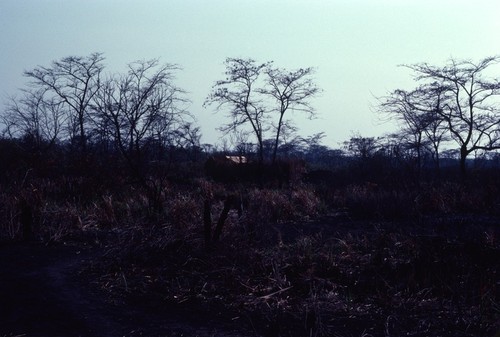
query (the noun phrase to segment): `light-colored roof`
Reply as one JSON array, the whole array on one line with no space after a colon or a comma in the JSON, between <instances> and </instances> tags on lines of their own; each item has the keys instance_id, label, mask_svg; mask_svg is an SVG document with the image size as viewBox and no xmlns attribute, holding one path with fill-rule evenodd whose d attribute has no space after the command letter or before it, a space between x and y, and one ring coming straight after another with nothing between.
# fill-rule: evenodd
<instances>
[{"instance_id":1,"label":"light-colored roof","mask_svg":"<svg viewBox=\"0 0 500 337\"><path fill-rule=\"evenodd\" d=\"M240 164L247 163L248 161L246 157L247 156L227 156L226 154L225 158L230 161L235 163Z\"/></svg>"}]
</instances>

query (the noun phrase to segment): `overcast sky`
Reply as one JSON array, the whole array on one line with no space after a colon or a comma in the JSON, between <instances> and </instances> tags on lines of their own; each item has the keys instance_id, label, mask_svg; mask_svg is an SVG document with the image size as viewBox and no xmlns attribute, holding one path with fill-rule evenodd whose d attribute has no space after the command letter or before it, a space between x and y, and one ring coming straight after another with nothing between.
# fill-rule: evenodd
<instances>
[{"instance_id":1,"label":"overcast sky","mask_svg":"<svg viewBox=\"0 0 500 337\"><path fill-rule=\"evenodd\" d=\"M214 82L224 77L224 60L228 57L254 58L258 61L274 61L276 66L285 68L314 67L316 82L324 90L321 96L313 101L319 117L312 122L298 115L294 116L303 136L321 132L328 134L323 143L336 148L354 132L367 136L380 136L393 130L393 126L380 123L370 107L377 102L374 97L381 96L395 88L412 88L411 72L397 65L424 62L442 66L449 58L480 60L485 57L500 54L500 1L423 0L128 0L0 0L0 109L4 109L5 97L14 94L26 81L22 73L39 65L48 66L54 60L67 56L86 56L93 52L105 53L107 70L124 71L127 63L140 59L159 58L161 62L178 64L184 69L177 75L177 84L189 92L190 108L202 129L204 143L217 143L221 135L215 129L226 121L223 116L201 106Z\"/></svg>"}]
</instances>

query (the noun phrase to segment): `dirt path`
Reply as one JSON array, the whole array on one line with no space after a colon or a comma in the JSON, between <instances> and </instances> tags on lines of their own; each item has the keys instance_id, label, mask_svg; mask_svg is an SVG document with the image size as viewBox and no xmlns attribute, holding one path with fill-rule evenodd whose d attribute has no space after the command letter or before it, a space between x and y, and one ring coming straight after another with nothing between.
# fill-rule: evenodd
<instances>
[{"instance_id":1,"label":"dirt path","mask_svg":"<svg viewBox=\"0 0 500 337\"><path fill-rule=\"evenodd\" d=\"M66 246L47 247L39 244L17 244L0 245L0 337L29 336L100 336L105 337L128 336L244 336L243 332L236 331L234 327L221 326L214 322L197 318L192 320L173 312L152 312L128 305L113 305L107 302L102 295L84 279L79 277L78 272L86 260L100 254L95 249Z\"/></svg>"}]
</instances>

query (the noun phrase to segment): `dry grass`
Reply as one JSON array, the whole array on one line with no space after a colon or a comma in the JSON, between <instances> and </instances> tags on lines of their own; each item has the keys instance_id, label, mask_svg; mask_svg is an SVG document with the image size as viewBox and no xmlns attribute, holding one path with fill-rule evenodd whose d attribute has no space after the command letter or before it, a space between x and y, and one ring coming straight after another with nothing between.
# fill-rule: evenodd
<instances>
[{"instance_id":1,"label":"dry grass","mask_svg":"<svg viewBox=\"0 0 500 337\"><path fill-rule=\"evenodd\" d=\"M126 298L134 294L152 294L166 302L209 310L216 304L223 306L228 312L246 317L263 332L271 335L294 336L301 335L330 336L334 333L348 333L397 336L401 335L422 336L436 333L451 336L469 336L482 331L493 331L499 315L496 257L500 249L499 243L485 245L489 238L485 236L477 242L450 241L442 237L428 237L380 230L374 235L355 236L348 233L334 237L325 237L321 235L301 236L289 242L266 246L253 245L233 235L231 241L210 252L202 248L200 235L184 232L184 238L170 227L158 227L145 230L136 229L124 231L119 241L110 250L98 273L103 287Z\"/></svg>"},{"instance_id":2,"label":"dry grass","mask_svg":"<svg viewBox=\"0 0 500 337\"><path fill-rule=\"evenodd\" d=\"M189 186L165 185L162 192L164 212L151 214L147 193L134 186L121 186L115 191L93 186L91 181L65 178L58 181L34 181L26 188L3 190L0 194L1 239L20 239L19 197L30 201L37 238L49 242L60 242L93 233L110 232L106 240L98 243L104 245L106 253L102 259L88 266L87 274L115 301L152 301L209 312L215 308L229 317L241 317L259 332L271 336L471 336L490 333L499 328L500 308L497 258L500 252L498 224L472 227L475 221L459 213L470 209L491 217L499 200L495 188L470 190L456 183L410 189L386 188L372 184L355 184L332 191L333 200L320 199L312 186L303 186L287 189L265 189L217 184L201 179ZM241 219L235 210L230 212L219 244L206 250L203 237L203 202L208 198L213 201L212 216L215 223L223 207L224 196L240 193L245 210ZM348 210L347 219L323 223L328 230L308 231L306 220L315 217L325 206ZM352 218L362 218L364 223L378 222L372 231L357 228ZM385 226L387 219L396 220L398 225ZM301 227L303 231L287 232L292 226ZM335 230L344 226L349 230Z\"/></svg>"}]
</instances>

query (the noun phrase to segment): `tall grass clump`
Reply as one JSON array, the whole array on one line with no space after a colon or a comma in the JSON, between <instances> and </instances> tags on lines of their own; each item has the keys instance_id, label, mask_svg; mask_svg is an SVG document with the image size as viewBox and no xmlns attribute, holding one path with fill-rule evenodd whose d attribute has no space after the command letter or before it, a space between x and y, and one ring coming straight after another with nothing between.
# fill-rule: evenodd
<instances>
[{"instance_id":1,"label":"tall grass clump","mask_svg":"<svg viewBox=\"0 0 500 337\"><path fill-rule=\"evenodd\" d=\"M264 223L274 223L282 221L288 221L301 219L315 215L318 211L320 206L320 201L312 189L302 188L286 190L280 189L254 189L250 191L248 195L249 205L249 212L256 221Z\"/></svg>"}]
</instances>

